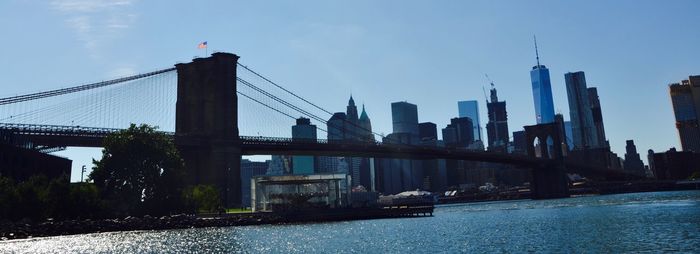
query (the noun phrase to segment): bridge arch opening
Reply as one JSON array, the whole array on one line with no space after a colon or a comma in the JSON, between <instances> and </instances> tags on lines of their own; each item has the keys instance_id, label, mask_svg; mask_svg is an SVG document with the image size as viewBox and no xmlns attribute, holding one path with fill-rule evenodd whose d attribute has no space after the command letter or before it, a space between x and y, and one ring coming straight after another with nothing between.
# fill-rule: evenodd
<instances>
[{"instance_id":1,"label":"bridge arch opening","mask_svg":"<svg viewBox=\"0 0 700 254\"><path fill-rule=\"evenodd\" d=\"M542 147L542 143L539 137L535 137L534 141L532 145L534 148L535 157L540 158L542 158L543 154Z\"/></svg>"},{"instance_id":2,"label":"bridge arch opening","mask_svg":"<svg viewBox=\"0 0 700 254\"><path fill-rule=\"evenodd\" d=\"M546 139L546 144L547 158L550 159L554 159L554 154L555 150L554 147L554 143L553 139L551 135L548 135Z\"/></svg>"}]
</instances>

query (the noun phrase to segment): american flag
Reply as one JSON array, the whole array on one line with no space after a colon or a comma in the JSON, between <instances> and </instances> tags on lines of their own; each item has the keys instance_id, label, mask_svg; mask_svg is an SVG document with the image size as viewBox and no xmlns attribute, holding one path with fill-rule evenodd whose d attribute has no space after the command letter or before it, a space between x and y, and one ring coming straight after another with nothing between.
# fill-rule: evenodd
<instances>
[{"instance_id":1,"label":"american flag","mask_svg":"<svg viewBox=\"0 0 700 254\"><path fill-rule=\"evenodd\" d=\"M207 48L207 42L205 41L201 43L196 47L199 49Z\"/></svg>"}]
</instances>

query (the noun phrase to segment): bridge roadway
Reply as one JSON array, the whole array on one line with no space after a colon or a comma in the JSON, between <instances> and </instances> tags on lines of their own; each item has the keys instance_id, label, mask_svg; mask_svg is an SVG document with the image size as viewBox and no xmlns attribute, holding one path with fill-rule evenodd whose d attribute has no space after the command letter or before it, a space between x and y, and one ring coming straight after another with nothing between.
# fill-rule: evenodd
<instances>
[{"instance_id":1,"label":"bridge roadway","mask_svg":"<svg viewBox=\"0 0 700 254\"><path fill-rule=\"evenodd\" d=\"M326 156L341 156L410 159L424 160L429 159L448 159L489 162L510 164L527 168L536 168L544 166L553 161L518 155L514 155L481 151L469 151L464 149L396 144L389 144L378 142L356 142L325 140L318 140L240 136L240 140L230 140L234 144L239 142L242 155L303 155ZM0 131L10 132L17 136L30 141L35 145L40 145L48 147L102 147L102 141L108 135L121 129L98 128L75 126L41 125L9 124L0 123ZM175 138L177 143L208 142L204 140L189 139L185 137L178 137L172 132L163 132Z\"/></svg>"}]
</instances>

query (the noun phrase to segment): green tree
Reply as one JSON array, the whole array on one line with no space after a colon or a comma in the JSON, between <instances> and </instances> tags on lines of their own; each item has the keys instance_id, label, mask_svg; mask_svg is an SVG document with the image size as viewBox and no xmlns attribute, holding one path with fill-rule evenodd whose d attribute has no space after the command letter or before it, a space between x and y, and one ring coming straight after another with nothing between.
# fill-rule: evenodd
<instances>
[{"instance_id":1,"label":"green tree","mask_svg":"<svg viewBox=\"0 0 700 254\"><path fill-rule=\"evenodd\" d=\"M17 192L16 185L11 179L4 177L0 177L0 220L5 218L12 219L16 218L17 207L19 200L19 196Z\"/></svg>"},{"instance_id":2,"label":"green tree","mask_svg":"<svg viewBox=\"0 0 700 254\"><path fill-rule=\"evenodd\" d=\"M49 180L45 175L34 175L27 180L16 185L19 198L18 204L16 208L18 213L18 218L26 218L36 220L43 218L46 214L45 207L46 209L47 192Z\"/></svg>"},{"instance_id":3,"label":"green tree","mask_svg":"<svg viewBox=\"0 0 700 254\"><path fill-rule=\"evenodd\" d=\"M184 193L185 198L191 207L197 212L216 212L222 205L218 190L214 186L210 185L197 185L186 189Z\"/></svg>"},{"instance_id":4,"label":"green tree","mask_svg":"<svg viewBox=\"0 0 700 254\"><path fill-rule=\"evenodd\" d=\"M144 125L137 126L132 124L129 128L110 135L105 139L102 159L98 161L94 160L93 170L89 177L95 184L102 198L108 201L109 207L117 216L149 214L158 215L176 211L182 208L182 196L184 168L184 164L171 138L165 134L157 131L155 127Z\"/></svg>"}]
</instances>

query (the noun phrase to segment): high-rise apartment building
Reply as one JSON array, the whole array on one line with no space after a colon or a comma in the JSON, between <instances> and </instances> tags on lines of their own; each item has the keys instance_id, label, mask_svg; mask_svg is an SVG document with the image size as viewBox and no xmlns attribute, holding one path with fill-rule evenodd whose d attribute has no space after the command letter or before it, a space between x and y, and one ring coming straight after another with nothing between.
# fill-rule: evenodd
<instances>
[{"instance_id":1,"label":"high-rise apartment building","mask_svg":"<svg viewBox=\"0 0 700 254\"><path fill-rule=\"evenodd\" d=\"M599 146L606 147L608 146L603 122L602 111L597 89L596 87L588 87L589 104L591 108L591 112L596 133L597 138L597 142Z\"/></svg>"},{"instance_id":2,"label":"high-rise apartment building","mask_svg":"<svg viewBox=\"0 0 700 254\"><path fill-rule=\"evenodd\" d=\"M458 109L459 117L467 117L471 119L473 124L473 135L475 142L476 140L481 141L482 139L481 128L479 115L479 111L478 102L475 100L471 100L467 101L458 101Z\"/></svg>"},{"instance_id":3,"label":"high-rise apartment building","mask_svg":"<svg viewBox=\"0 0 700 254\"><path fill-rule=\"evenodd\" d=\"M574 150L590 149L599 147L597 133L594 123L590 104L590 100L584 72L580 71L578 72L570 72L565 74L565 78L568 100L571 125L572 125L572 135L574 147Z\"/></svg>"},{"instance_id":4,"label":"high-rise apartment building","mask_svg":"<svg viewBox=\"0 0 700 254\"><path fill-rule=\"evenodd\" d=\"M690 76L688 80L684 80L680 83L669 84L669 89L676 121L676 127L678 131L680 141L683 151L689 151L700 152L700 130L698 112L700 112L700 75L695 76Z\"/></svg>"}]
</instances>

